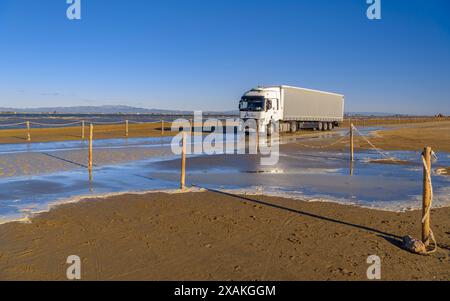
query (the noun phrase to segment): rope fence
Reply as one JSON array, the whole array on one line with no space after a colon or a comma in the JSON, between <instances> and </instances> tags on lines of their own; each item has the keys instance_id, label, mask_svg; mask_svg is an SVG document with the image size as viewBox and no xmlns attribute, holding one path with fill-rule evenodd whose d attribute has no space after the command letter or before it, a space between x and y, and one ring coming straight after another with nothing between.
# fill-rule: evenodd
<instances>
[{"instance_id":1,"label":"rope fence","mask_svg":"<svg viewBox=\"0 0 450 301\"><path fill-rule=\"evenodd\" d=\"M27 123L25 122L19 122L21 123L7 124L0 124L0 127L13 127L21 125L25 125Z\"/></svg>"},{"instance_id":2,"label":"rope fence","mask_svg":"<svg viewBox=\"0 0 450 301\"><path fill-rule=\"evenodd\" d=\"M161 136L165 136L165 122L172 122L163 120L157 121L143 121L131 120L109 121L81 120L77 121L64 123L51 123L32 121L28 121L6 124L0 124L0 130L3 129L11 131L16 130L21 130L22 125L25 131L25 138L28 142L32 141L32 133L35 134L34 129L38 129L42 130L46 128L52 129L65 128L80 126L79 138L85 141L85 123L102 126L118 126L123 125L123 137L129 137L132 129L130 125L152 125L161 124L159 131ZM421 117L377 118L345 118L342 125L351 125L350 130L351 141L353 138L353 130L369 144L371 148L388 160L395 160L395 158L390 157L378 148L364 135L356 128L357 125L364 126L398 123L416 123L437 122L450 121L450 117ZM343 142L349 134L347 132L342 138L327 145L309 145L305 143L298 143L302 146L313 149L324 149L329 148ZM122 129L116 128L101 128L96 131L100 131L104 134L109 131L119 131ZM191 118L191 133L196 126ZM139 131L146 130L145 129L133 129ZM16 134L13 138L19 138ZM70 136L75 136L71 132Z\"/></svg>"},{"instance_id":3,"label":"rope fence","mask_svg":"<svg viewBox=\"0 0 450 301\"><path fill-rule=\"evenodd\" d=\"M347 135L348 137L350 135L350 131L349 131L339 139L338 140L326 145L311 145L303 143L299 143L297 142L296 144L300 145L307 148L316 149L325 149L333 146L338 144L347 139Z\"/></svg>"},{"instance_id":4,"label":"rope fence","mask_svg":"<svg viewBox=\"0 0 450 301\"><path fill-rule=\"evenodd\" d=\"M390 156L386 153L381 150L381 149L377 147L363 134L352 124L351 126L353 130L355 130L359 135L359 137L362 137L371 147L375 151L386 159L391 161L398 160L397 158Z\"/></svg>"},{"instance_id":5,"label":"rope fence","mask_svg":"<svg viewBox=\"0 0 450 301\"><path fill-rule=\"evenodd\" d=\"M165 133L165 129L164 127L165 123L171 123L171 121L166 121L162 120L158 121L135 121L131 120L117 121L104 121L82 120L66 123L50 123L31 121L17 122L19 123L1 124L0 122L0 130L4 129L10 131L17 130L19 131L23 129L26 131L25 134L26 140L30 142L32 137L32 131L35 129L44 130L47 128L51 129L66 128L74 128L78 126L81 128L79 137L83 140L85 139L85 128L86 124L90 124L95 125L104 126L97 130L103 133L105 133L109 131L113 132L122 130L119 128L106 128L110 125L113 126L117 126L124 125L124 136L128 138L130 131L130 125L152 125L161 124L161 128L151 128L151 130L159 130L162 137ZM141 131L146 129L134 129Z\"/></svg>"},{"instance_id":6,"label":"rope fence","mask_svg":"<svg viewBox=\"0 0 450 301\"><path fill-rule=\"evenodd\" d=\"M80 128L79 134L71 132L65 133L73 138L76 134L81 140L85 140L86 124L96 125L101 126L95 130L104 134L108 132L112 132L123 131L123 137L129 137L132 130L140 132L140 137L146 136L142 132L146 130L159 131L160 136L164 136L166 133L166 126L170 126L173 121L167 121L163 119L158 121L141 121L133 120L105 121L82 120L66 123L47 123L43 122L29 121L7 124L0 124L0 129L16 130L21 131L23 125L25 130L25 137L28 142L32 142L32 134L38 134L32 131L37 129L41 130L50 129L60 129L64 128L73 130L74 128L79 126ZM190 133L194 132L194 128L198 126L191 118L190 121ZM151 128L147 129L139 126L147 126L145 125L152 126ZM132 124L139 127L137 128L131 128ZM161 127L152 127L159 124ZM123 129L118 127L123 124ZM19 138L16 134L13 138ZM203 127L203 124L198 127Z\"/></svg>"},{"instance_id":7,"label":"rope fence","mask_svg":"<svg viewBox=\"0 0 450 301\"><path fill-rule=\"evenodd\" d=\"M414 123L415 124L419 123L440 122L446 122L450 121L450 116L443 116L441 117L391 117L381 118L359 117L349 117L344 119L343 124L347 126L352 123L356 126L376 126L390 124L389 125Z\"/></svg>"}]
</instances>

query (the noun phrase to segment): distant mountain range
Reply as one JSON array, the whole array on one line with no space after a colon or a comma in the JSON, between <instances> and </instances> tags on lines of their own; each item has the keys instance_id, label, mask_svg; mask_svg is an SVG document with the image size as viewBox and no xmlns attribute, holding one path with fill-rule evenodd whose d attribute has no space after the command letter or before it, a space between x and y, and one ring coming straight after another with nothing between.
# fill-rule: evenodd
<instances>
[{"instance_id":1,"label":"distant mountain range","mask_svg":"<svg viewBox=\"0 0 450 301\"><path fill-rule=\"evenodd\" d=\"M175 110L153 109L140 108L136 107L120 105L106 105L104 106L84 106L62 107L52 107L30 108L12 108L0 107L0 113L28 113L37 114L41 113L46 114L52 113L57 114L159 114L168 115L174 114L181 115L192 114L194 111ZM229 111L205 111L206 114L216 114L233 115L238 114L238 110L231 110Z\"/></svg>"},{"instance_id":2,"label":"distant mountain range","mask_svg":"<svg viewBox=\"0 0 450 301\"><path fill-rule=\"evenodd\" d=\"M381 117L398 116L410 116L407 114L398 114L394 113L376 112L347 112L346 111L345 116L353 117L362 116L374 116Z\"/></svg>"}]
</instances>

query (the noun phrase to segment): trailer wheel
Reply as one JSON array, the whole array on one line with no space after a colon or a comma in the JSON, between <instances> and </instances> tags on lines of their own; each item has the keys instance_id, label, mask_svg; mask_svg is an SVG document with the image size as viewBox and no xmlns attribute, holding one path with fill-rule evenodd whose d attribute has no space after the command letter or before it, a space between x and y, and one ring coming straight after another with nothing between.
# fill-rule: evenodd
<instances>
[{"instance_id":1,"label":"trailer wheel","mask_svg":"<svg viewBox=\"0 0 450 301\"><path fill-rule=\"evenodd\" d=\"M294 121L290 123L290 129L291 133L295 133L297 130L297 122Z\"/></svg>"},{"instance_id":2,"label":"trailer wheel","mask_svg":"<svg viewBox=\"0 0 450 301\"><path fill-rule=\"evenodd\" d=\"M328 130L331 130L329 131L333 130L333 124L334 123L330 122L328 124Z\"/></svg>"},{"instance_id":3,"label":"trailer wheel","mask_svg":"<svg viewBox=\"0 0 450 301\"><path fill-rule=\"evenodd\" d=\"M326 123L323 123L323 131L327 131L328 129L328 123L324 122Z\"/></svg>"},{"instance_id":4,"label":"trailer wheel","mask_svg":"<svg viewBox=\"0 0 450 301\"><path fill-rule=\"evenodd\" d=\"M318 124L318 129L319 131L323 131L323 124L324 123L320 122Z\"/></svg>"}]
</instances>

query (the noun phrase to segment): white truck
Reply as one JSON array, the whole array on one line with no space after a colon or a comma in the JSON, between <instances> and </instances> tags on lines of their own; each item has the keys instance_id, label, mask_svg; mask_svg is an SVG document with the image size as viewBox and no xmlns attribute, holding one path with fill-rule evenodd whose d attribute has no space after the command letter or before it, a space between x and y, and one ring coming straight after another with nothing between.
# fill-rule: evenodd
<instances>
[{"instance_id":1,"label":"white truck","mask_svg":"<svg viewBox=\"0 0 450 301\"><path fill-rule=\"evenodd\" d=\"M295 132L299 130L307 128L324 131L331 130L343 121L344 111L344 96L339 94L288 86L270 86L268 87L257 87L245 93L240 101L239 107L240 113L240 117L244 122L250 119L254 119L258 125L259 131L271 135L274 128L273 125L279 122L279 132Z\"/></svg>"}]
</instances>

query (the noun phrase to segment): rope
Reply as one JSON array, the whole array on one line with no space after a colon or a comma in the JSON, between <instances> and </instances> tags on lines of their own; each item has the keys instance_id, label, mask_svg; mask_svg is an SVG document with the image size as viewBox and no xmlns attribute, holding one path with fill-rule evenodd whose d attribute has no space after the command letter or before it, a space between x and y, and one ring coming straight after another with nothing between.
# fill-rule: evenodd
<instances>
[{"instance_id":1,"label":"rope","mask_svg":"<svg viewBox=\"0 0 450 301\"><path fill-rule=\"evenodd\" d=\"M425 170L427 179L426 180L430 187L430 204L423 215L422 220L422 226L426 220L430 218L431 210L433 203L433 197L434 195L433 190L433 186L431 180L431 172L428 168L425 158L424 154L422 154L422 163ZM393 157L389 157L377 147L359 131L356 127L352 125L352 127L363 139L367 141L371 147L384 157L389 160L397 160ZM433 250L424 252L427 256L437 251L438 246L433 231L430 226L430 239L434 246ZM431 155L433 162L437 161L438 159L435 152L431 151Z\"/></svg>"},{"instance_id":2,"label":"rope","mask_svg":"<svg viewBox=\"0 0 450 301\"><path fill-rule=\"evenodd\" d=\"M346 139L350 132L348 132L342 137L336 141L333 142L327 145L317 146L304 144L302 143L296 143L298 144L305 147L315 149L322 149L330 147L335 145L341 142L345 139Z\"/></svg>"},{"instance_id":3,"label":"rope","mask_svg":"<svg viewBox=\"0 0 450 301\"><path fill-rule=\"evenodd\" d=\"M69 123L59 124L61 123L56 124L44 123L30 121L30 125L35 125L51 127L63 127L72 125L81 124L83 123L83 121L78 121ZM121 124L125 124L125 121L109 122L93 122L85 121L85 123L89 124L90 123L100 125L106 125ZM17 126L24 125L27 123L25 122L19 122L21 123L7 124L0 124L0 127L12 127ZM148 122L129 121L129 123L140 124L150 124L159 123L162 121Z\"/></svg>"},{"instance_id":4,"label":"rope","mask_svg":"<svg viewBox=\"0 0 450 301\"><path fill-rule=\"evenodd\" d=\"M95 124L99 125L120 124L124 124L126 123L125 119L124 121L110 122L90 122L95 125ZM139 124L146 124L159 123L162 121L149 122L145 122L133 121L129 120L128 123Z\"/></svg>"},{"instance_id":5,"label":"rope","mask_svg":"<svg viewBox=\"0 0 450 301\"><path fill-rule=\"evenodd\" d=\"M140 124L146 124L159 123L157 124L161 123L161 121L147 122L132 121L128 121L129 123ZM165 122L167 122L166 120Z\"/></svg>"},{"instance_id":6,"label":"rope","mask_svg":"<svg viewBox=\"0 0 450 301\"><path fill-rule=\"evenodd\" d=\"M91 123L95 125L95 124L100 125L118 124L125 124L125 121L118 121L116 122L89 122Z\"/></svg>"},{"instance_id":7,"label":"rope","mask_svg":"<svg viewBox=\"0 0 450 301\"><path fill-rule=\"evenodd\" d=\"M352 126L352 127L359 135L361 137L376 151L382 156L388 160L392 161L397 160L398 160L397 158L387 155L387 153L385 153L380 149L377 147L367 138L353 125Z\"/></svg>"},{"instance_id":8,"label":"rope","mask_svg":"<svg viewBox=\"0 0 450 301\"><path fill-rule=\"evenodd\" d=\"M22 125L26 124L26 122L20 122L22 123L8 124L0 124L0 127L10 127Z\"/></svg>"},{"instance_id":9,"label":"rope","mask_svg":"<svg viewBox=\"0 0 450 301\"><path fill-rule=\"evenodd\" d=\"M30 124L40 125L43 126L56 127L60 127L72 125L78 124L82 123L82 121L78 121L76 122L61 124L54 124L44 123L34 122L30 122Z\"/></svg>"},{"instance_id":10,"label":"rope","mask_svg":"<svg viewBox=\"0 0 450 301\"><path fill-rule=\"evenodd\" d=\"M422 154L421 157L424 169L425 169L427 178L427 184L429 184L430 190L430 203L428 207L427 207L422 219L422 224L424 224L427 219L429 219L431 211L433 198L434 195L432 183L430 173L431 175L431 172L428 168L425 158L424 154ZM430 238L434 245L434 249L430 251L427 251L426 254L431 254L437 251L437 243L433 232L431 228L431 226L429 230L430 232ZM434 160L437 160L437 155L433 152L432 151L432 156Z\"/></svg>"}]
</instances>

